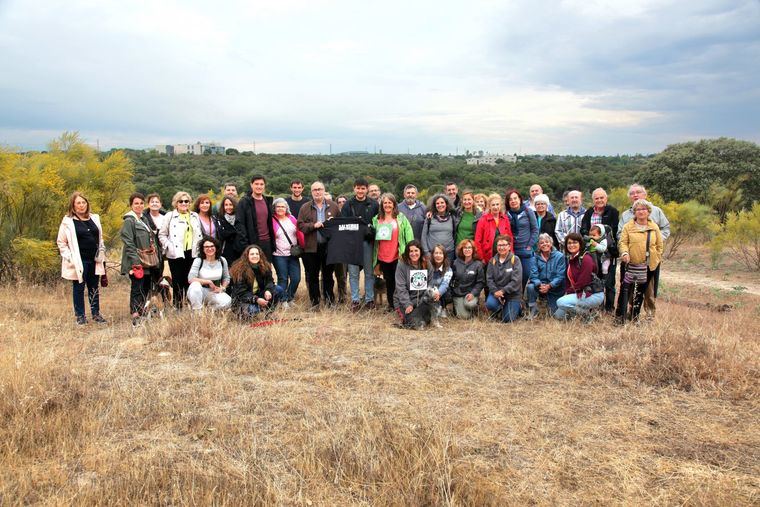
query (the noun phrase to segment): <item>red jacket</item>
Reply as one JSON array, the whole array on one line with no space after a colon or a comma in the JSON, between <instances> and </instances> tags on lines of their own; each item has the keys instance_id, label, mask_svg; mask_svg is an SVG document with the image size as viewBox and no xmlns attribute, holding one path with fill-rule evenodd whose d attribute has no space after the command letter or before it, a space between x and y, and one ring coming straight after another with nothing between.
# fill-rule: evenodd
<instances>
[{"instance_id":1,"label":"red jacket","mask_svg":"<svg viewBox=\"0 0 760 507\"><path fill-rule=\"evenodd\" d=\"M496 234L496 223L492 214L488 213L482 215L477 224L474 241L477 252L479 256L485 265L491 258L493 254L494 239ZM499 234L505 234L510 236L510 251L513 251L514 242L513 241L511 228L509 220L504 213L499 212Z\"/></svg>"}]
</instances>

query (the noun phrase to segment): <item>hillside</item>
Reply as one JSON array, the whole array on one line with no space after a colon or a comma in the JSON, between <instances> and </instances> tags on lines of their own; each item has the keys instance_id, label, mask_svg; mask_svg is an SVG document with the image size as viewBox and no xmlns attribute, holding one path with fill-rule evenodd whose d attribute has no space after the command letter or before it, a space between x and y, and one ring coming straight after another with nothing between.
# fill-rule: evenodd
<instances>
[{"instance_id":1,"label":"hillside","mask_svg":"<svg viewBox=\"0 0 760 507\"><path fill-rule=\"evenodd\" d=\"M446 329L418 332L393 329L386 314L287 311L284 324L252 328L218 314L181 314L131 329L126 310L128 286L116 280L103 296L103 312L111 321L106 327L74 328L67 285L13 287L0 296L5 311L0 320L0 504L287 504L474 505L595 503L757 505L760 482L760 439L757 432L760 327L757 322L760 297L733 292L663 284L657 321L637 327L612 328L606 320L593 324L521 321L515 324L447 322ZM728 301L730 312L714 311Z\"/></svg>"}]
</instances>

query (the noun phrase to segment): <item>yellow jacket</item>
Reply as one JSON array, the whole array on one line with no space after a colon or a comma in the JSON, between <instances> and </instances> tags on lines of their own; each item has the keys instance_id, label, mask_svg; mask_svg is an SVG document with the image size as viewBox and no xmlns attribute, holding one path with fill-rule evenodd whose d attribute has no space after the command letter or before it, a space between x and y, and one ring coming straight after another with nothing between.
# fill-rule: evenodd
<instances>
[{"instance_id":1,"label":"yellow jacket","mask_svg":"<svg viewBox=\"0 0 760 507\"><path fill-rule=\"evenodd\" d=\"M625 252L629 254L629 262L635 264L643 264L646 260L646 243L648 231L651 231L650 235L649 258L649 269L654 271L661 262L663 251L663 239L658 225L650 219L648 219L646 230L641 230L634 220L627 222L623 228L620 241L618 244L619 253L621 258Z\"/></svg>"}]
</instances>

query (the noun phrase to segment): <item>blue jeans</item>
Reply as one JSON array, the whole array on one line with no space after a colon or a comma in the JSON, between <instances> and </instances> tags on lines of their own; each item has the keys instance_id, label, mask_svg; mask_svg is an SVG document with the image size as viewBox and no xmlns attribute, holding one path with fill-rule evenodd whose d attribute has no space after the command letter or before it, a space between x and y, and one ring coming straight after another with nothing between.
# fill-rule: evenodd
<instances>
[{"instance_id":1,"label":"blue jeans","mask_svg":"<svg viewBox=\"0 0 760 507\"><path fill-rule=\"evenodd\" d=\"M352 302L360 302L359 274L362 268L364 271L364 287L365 291L364 302L374 302L374 285L373 262L373 246L369 241L364 241L363 246L363 266L353 265L348 265L349 280Z\"/></svg>"},{"instance_id":2,"label":"blue jeans","mask_svg":"<svg viewBox=\"0 0 760 507\"><path fill-rule=\"evenodd\" d=\"M280 256L274 255L272 260L277 276L277 285L283 289L284 292L283 301L293 301L298 286L300 282L301 274L300 263L299 259L291 256Z\"/></svg>"},{"instance_id":3,"label":"blue jeans","mask_svg":"<svg viewBox=\"0 0 760 507\"><path fill-rule=\"evenodd\" d=\"M564 295L564 289L555 292L551 290L545 294L550 311L552 315L556 312L558 299ZM545 295L540 294L537 288L531 282L527 286L527 290L528 306L532 308L536 306L538 298Z\"/></svg>"},{"instance_id":4,"label":"blue jeans","mask_svg":"<svg viewBox=\"0 0 760 507\"><path fill-rule=\"evenodd\" d=\"M502 322L508 323L517 319L521 314L521 304L519 300L506 300L503 304L495 297L491 294L489 294L486 300L486 306L488 310L495 313L500 311L501 313Z\"/></svg>"},{"instance_id":5,"label":"blue jeans","mask_svg":"<svg viewBox=\"0 0 760 507\"><path fill-rule=\"evenodd\" d=\"M554 317L561 320L577 315L585 315L589 313L589 310L600 307L604 301L604 292L600 292L578 298L575 293L565 295L558 299L557 304L557 310L554 314Z\"/></svg>"},{"instance_id":6,"label":"blue jeans","mask_svg":"<svg viewBox=\"0 0 760 507\"><path fill-rule=\"evenodd\" d=\"M83 260L83 282L81 283L73 279L72 292L75 315L85 317L84 290L87 286L89 303L92 316L99 315L99 286L100 276L95 274L95 260Z\"/></svg>"},{"instance_id":7,"label":"blue jeans","mask_svg":"<svg viewBox=\"0 0 760 507\"><path fill-rule=\"evenodd\" d=\"M534 257L532 253L524 253L516 253L521 262L522 272L522 285L523 291L525 290L531 271L533 264L535 261Z\"/></svg>"},{"instance_id":8,"label":"blue jeans","mask_svg":"<svg viewBox=\"0 0 760 507\"><path fill-rule=\"evenodd\" d=\"M242 304L239 308L240 317L246 319L252 318L263 311L273 311L279 302L283 300L284 294L284 290L279 285L275 285L275 290L272 296L272 299L269 306L263 309L256 303L250 304Z\"/></svg>"}]
</instances>

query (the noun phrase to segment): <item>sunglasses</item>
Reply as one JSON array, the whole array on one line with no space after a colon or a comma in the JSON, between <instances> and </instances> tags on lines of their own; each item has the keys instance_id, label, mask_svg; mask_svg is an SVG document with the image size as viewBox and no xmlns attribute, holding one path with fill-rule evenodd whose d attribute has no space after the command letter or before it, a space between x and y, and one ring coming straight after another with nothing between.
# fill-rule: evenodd
<instances>
[{"instance_id":1,"label":"sunglasses","mask_svg":"<svg viewBox=\"0 0 760 507\"><path fill-rule=\"evenodd\" d=\"M178 203L181 204L189 204L190 202L190 200L178 200Z\"/></svg>"},{"instance_id":2,"label":"sunglasses","mask_svg":"<svg viewBox=\"0 0 760 507\"><path fill-rule=\"evenodd\" d=\"M214 249L217 248L213 245L204 245L203 248L206 249Z\"/></svg>"}]
</instances>

